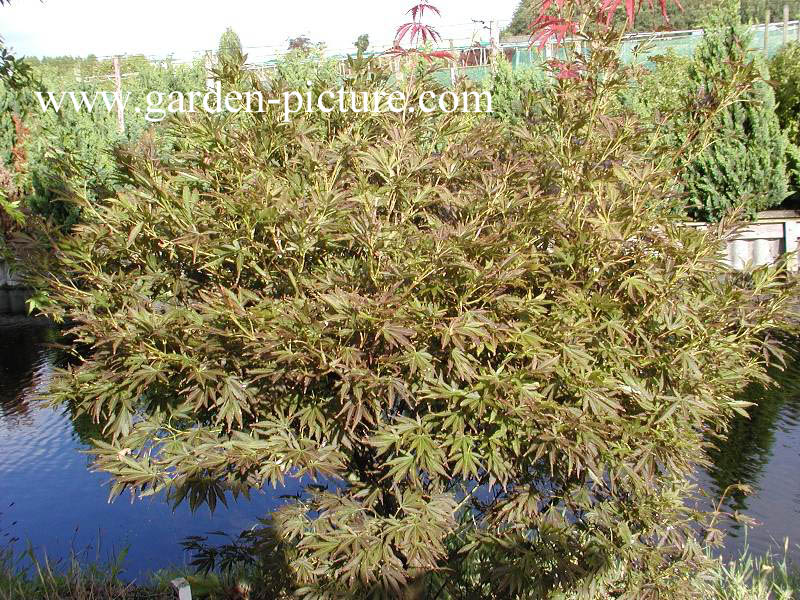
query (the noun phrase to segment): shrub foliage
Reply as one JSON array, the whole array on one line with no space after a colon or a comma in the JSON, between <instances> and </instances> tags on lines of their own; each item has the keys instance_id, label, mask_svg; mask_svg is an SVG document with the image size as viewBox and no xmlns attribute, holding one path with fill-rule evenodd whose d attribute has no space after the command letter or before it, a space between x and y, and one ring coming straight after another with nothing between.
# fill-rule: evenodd
<instances>
[{"instance_id":1,"label":"shrub foliage","mask_svg":"<svg viewBox=\"0 0 800 600\"><path fill-rule=\"evenodd\" d=\"M789 180L789 190L793 195L789 203L796 206L800 203L800 43L794 42L782 48L770 62L770 75L775 87L776 112L781 126L789 140L787 147L787 173Z\"/></svg>"},{"instance_id":2,"label":"shrub foliage","mask_svg":"<svg viewBox=\"0 0 800 600\"><path fill-rule=\"evenodd\" d=\"M770 62L770 72L771 78L775 85L776 112L782 127L787 131L790 141L796 144L800 144L800 43L794 42L783 47Z\"/></svg>"},{"instance_id":3,"label":"shrub foliage","mask_svg":"<svg viewBox=\"0 0 800 600\"><path fill-rule=\"evenodd\" d=\"M300 112L287 124L279 113L195 115L172 123L179 152L158 161L146 153L119 155L129 188L102 202L83 202L84 222L47 254L18 243L50 288L33 303L70 326L77 363L59 372L49 393L103 424L106 438L96 441L96 466L113 475L112 494L168 492L174 500L214 506L230 491L240 493L297 478L310 485L250 536L273 591L311 598L518 598L679 597L692 595L692 577L707 561L693 538L702 515L686 508L691 470L704 456L706 433L723 431L729 417L745 407L732 397L748 380L764 378L764 361L780 350L768 333L786 322L792 289L780 279L781 267L758 270L746 281L728 276L719 252L726 228L687 229L667 213L679 158L655 151L651 132L615 100L632 76L614 57L615 32L597 28L587 42L590 52L576 57L581 76L553 81L540 115L514 129L500 121L459 114ZM387 90L389 76L368 64L344 83L353 90ZM412 101L436 83L415 75L402 82ZM224 84L252 90L262 84L239 75ZM285 89L286 81L275 80L270 93Z\"/></svg>"}]
</instances>

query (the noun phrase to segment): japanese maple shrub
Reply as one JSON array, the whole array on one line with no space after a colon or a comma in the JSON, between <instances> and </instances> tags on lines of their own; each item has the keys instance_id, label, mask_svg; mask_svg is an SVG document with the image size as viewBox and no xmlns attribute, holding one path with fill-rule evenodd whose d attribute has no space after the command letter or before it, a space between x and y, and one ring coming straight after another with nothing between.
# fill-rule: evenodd
<instances>
[{"instance_id":1,"label":"japanese maple shrub","mask_svg":"<svg viewBox=\"0 0 800 600\"><path fill-rule=\"evenodd\" d=\"M669 212L680 160L653 145L653 133L616 101L633 74L616 59L620 32L597 24L599 7L575 25L585 47L557 66L540 114L514 128L498 120L462 114L299 112L287 123L279 112L197 115L176 119L171 127L180 147L173 157L157 160L147 153L119 156L130 189L100 203L84 203L85 222L58 240L55 254L19 245L50 285L33 303L70 327L77 362L58 373L49 392L55 402L70 402L103 425L106 438L95 441L96 467L113 475L112 494L168 492L173 499L213 506L225 496L297 479L314 485L276 512L252 539L260 558L263 597L350 598L677 598L697 595L706 558L694 537L704 514L687 509L688 475L703 458L708 433L724 432L729 416L745 409L733 396L748 381L765 378L764 362L781 351L769 332L786 325L792 291L779 266L755 271L746 283L730 276L718 253L727 228L684 228ZM372 63L355 71L343 84L354 91L387 91L391 78ZM403 80L411 104L436 83L417 76ZM243 91L259 89L260 83L238 74L223 84ZM278 79L270 83L272 95L287 89Z\"/></svg>"}]
</instances>

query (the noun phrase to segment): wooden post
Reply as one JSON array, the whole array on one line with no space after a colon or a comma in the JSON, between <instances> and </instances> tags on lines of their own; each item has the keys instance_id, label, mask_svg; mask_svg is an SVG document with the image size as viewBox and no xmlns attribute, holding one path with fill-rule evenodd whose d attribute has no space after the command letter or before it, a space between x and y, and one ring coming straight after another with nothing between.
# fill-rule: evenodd
<instances>
[{"instance_id":1,"label":"wooden post","mask_svg":"<svg viewBox=\"0 0 800 600\"><path fill-rule=\"evenodd\" d=\"M765 20L763 36L763 49L765 57L768 57L768 44L769 36L770 14L770 10L766 8L765 15Z\"/></svg>"},{"instance_id":2,"label":"wooden post","mask_svg":"<svg viewBox=\"0 0 800 600\"><path fill-rule=\"evenodd\" d=\"M788 30L789 12L789 8L788 4L784 4L783 9L783 38L782 42L785 46L788 42Z\"/></svg>"},{"instance_id":3,"label":"wooden post","mask_svg":"<svg viewBox=\"0 0 800 600\"><path fill-rule=\"evenodd\" d=\"M122 101L122 84L121 75L120 56L113 56L114 77L116 98L118 129L120 133L124 133L125 129L124 113L124 109Z\"/></svg>"},{"instance_id":4,"label":"wooden post","mask_svg":"<svg viewBox=\"0 0 800 600\"><path fill-rule=\"evenodd\" d=\"M499 51L500 45L500 31L499 24L497 20L490 20L490 30L491 60L494 61L496 53Z\"/></svg>"},{"instance_id":5,"label":"wooden post","mask_svg":"<svg viewBox=\"0 0 800 600\"><path fill-rule=\"evenodd\" d=\"M457 76L455 59L454 48L454 40L449 38L449 50L451 55L450 68L450 73L451 85L455 85L457 80Z\"/></svg>"}]
</instances>

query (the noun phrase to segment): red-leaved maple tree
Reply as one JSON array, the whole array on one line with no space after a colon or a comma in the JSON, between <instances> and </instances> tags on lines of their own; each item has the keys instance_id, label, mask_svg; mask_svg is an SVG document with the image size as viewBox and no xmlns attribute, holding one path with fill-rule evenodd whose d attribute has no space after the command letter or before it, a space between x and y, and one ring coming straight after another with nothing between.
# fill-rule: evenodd
<instances>
[{"instance_id":1,"label":"red-leaved maple tree","mask_svg":"<svg viewBox=\"0 0 800 600\"><path fill-rule=\"evenodd\" d=\"M435 58L453 58L449 52L443 51L418 52L416 47L420 42L425 45L429 42L435 43L441 40L441 36L434 27L422 21L426 11L441 16L440 10L426 0L423 0L409 9L406 14L410 14L412 20L399 26L396 32L393 48L389 50L389 54L406 55L410 53L418 53L429 61ZM410 48L404 49L402 45L406 37Z\"/></svg>"},{"instance_id":2,"label":"red-leaved maple tree","mask_svg":"<svg viewBox=\"0 0 800 600\"><path fill-rule=\"evenodd\" d=\"M530 26L531 44L536 44L542 47L553 39L560 45L568 35L578 35L581 27L580 21L581 15L594 15L596 20L606 26L610 25L614 16L620 8L624 7L626 19L626 28L632 27L637 13L646 2L651 10L655 10L655 0L542 0L539 5L538 14ZM663 19L668 22L667 5L667 0L657 0ZM679 0L672 0L679 9L683 10Z\"/></svg>"}]
</instances>

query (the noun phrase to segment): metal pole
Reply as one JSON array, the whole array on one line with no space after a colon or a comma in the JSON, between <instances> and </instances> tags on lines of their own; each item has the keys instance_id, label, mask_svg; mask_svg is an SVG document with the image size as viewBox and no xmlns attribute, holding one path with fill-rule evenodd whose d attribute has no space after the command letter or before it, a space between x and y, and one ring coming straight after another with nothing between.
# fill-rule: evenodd
<instances>
[{"instance_id":1,"label":"metal pole","mask_svg":"<svg viewBox=\"0 0 800 600\"><path fill-rule=\"evenodd\" d=\"M768 8L765 12L765 20L763 36L763 49L765 57L768 57L768 43L769 35L770 15L770 11Z\"/></svg>"}]
</instances>

